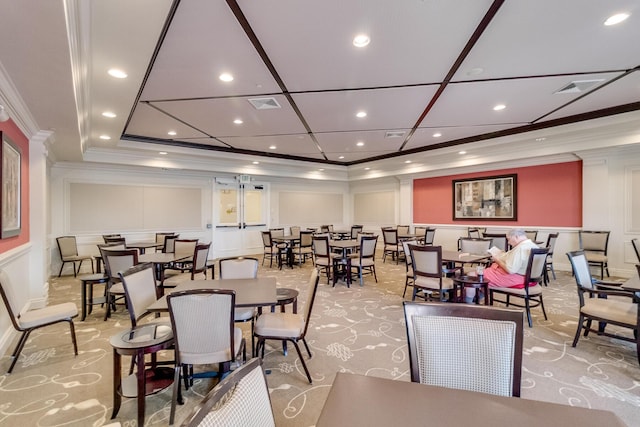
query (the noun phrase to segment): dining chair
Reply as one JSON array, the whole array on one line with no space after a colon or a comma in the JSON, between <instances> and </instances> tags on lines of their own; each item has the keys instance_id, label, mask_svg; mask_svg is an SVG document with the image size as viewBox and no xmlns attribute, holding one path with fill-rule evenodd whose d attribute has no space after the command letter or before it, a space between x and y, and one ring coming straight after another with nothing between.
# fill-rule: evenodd
<instances>
[{"instance_id":1,"label":"dining chair","mask_svg":"<svg viewBox=\"0 0 640 427\"><path fill-rule=\"evenodd\" d=\"M271 232L271 236L274 237L285 237L284 228L274 228L269 230Z\"/></svg>"},{"instance_id":2,"label":"dining chair","mask_svg":"<svg viewBox=\"0 0 640 427\"><path fill-rule=\"evenodd\" d=\"M399 225L396 228L399 236L400 235L406 235L410 234L410 226L408 225Z\"/></svg>"},{"instance_id":3,"label":"dining chair","mask_svg":"<svg viewBox=\"0 0 640 427\"><path fill-rule=\"evenodd\" d=\"M293 236L299 236L301 231L301 227L299 226L290 226L290 235Z\"/></svg>"},{"instance_id":4,"label":"dining chair","mask_svg":"<svg viewBox=\"0 0 640 427\"><path fill-rule=\"evenodd\" d=\"M313 231L300 231L299 234L300 238L300 242L294 249L294 255L297 260L299 265L306 262L306 258L313 258Z\"/></svg>"},{"instance_id":5,"label":"dining chair","mask_svg":"<svg viewBox=\"0 0 640 427\"><path fill-rule=\"evenodd\" d=\"M183 273L166 276L163 282L159 284L159 287L163 289L168 288L174 288L184 281L199 279L206 279L206 271L209 267L207 263L208 259L208 255L211 243L197 243L192 256L193 261L188 271L183 272Z\"/></svg>"},{"instance_id":6,"label":"dining chair","mask_svg":"<svg viewBox=\"0 0 640 427\"><path fill-rule=\"evenodd\" d=\"M411 378L412 382L457 389L473 391L502 396L520 396L523 347L523 312L519 310L464 304L403 302L408 343Z\"/></svg>"},{"instance_id":7,"label":"dining chair","mask_svg":"<svg viewBox=\"0 0 640 427\"><path fill-rule=\"evenodd\" d=\"M405 297L407 288L410 286L413 286L413 282L414 278L412 261L411 252L408 245L421 245L421 243L416 239L412 240L402 240L403 249L405 254L405 267L406 271L405 278L405 287L403 293L403 298Z\"/></svg>"},{"instance_id":8,"label":"dining chair","mask_svg":"<svg viewBox=\"0 0 640 427\"><path fill-rule=\"evenodd\" d=\"M483 237L481 231L477 228L473 227L469 227L467 231L469 239L470 238L479 239Z\"/></svg>"},{"instance_id":9,"label":"dining chair","mask_svg":"<svg viewBox=\"0 0 640 427\"><path fill-rule=\"evenodd\" d=\"M169 235L164 237L163 247L162 248L161 252L164 253L174 253L175 249L175 241L180 238L178 234L175 235Z\"/></svg>"},{"instance_id":10,"label":"dining chair","mask_svg":"<svg viewBox=\"0 0 640 427\"><path fill-rule=\"evenodd\" d=\"M281 265L284 254L283 252L286 248L286 243L275 243L273 240L273 236L271 231L262 231L261 233L263 244L263 256L262 265L264 265L264 261L268 258L270 261L269 267L272 267L274 258L276 259L279 265Z\"/></svg>"},{"instance_id":11,"label":"dining chair","mask_svg":"<svg viewBox=\"0 0 640 427\"><path fill-rule=\"evenodd\" d=\"M383 253L383 262L385 262L387 254L392 256L392 260L395 260L398 265L400 256L399 256L401 249L401 244L398 239L398 230L393 228L382 228L384 246Z\"/></svg>"},{"instance_id":12,"label":"dining chair","mask_svg":"<svg viewBox=\"0 0 640 427\"><path fill-rule=\"evenodd\" d=\"M503 233L484 233L483 236L484 239L491 239L491 247L496 247L505 252L508 251L509 247L507 235Z\"/></svg>"},{"instance_id":13,"label":"dining chair","mask_svg":"<svg viewBox=\"0 0 640 427\"><path fill-rule=\"evenodd\" d=\"M117 239L122 239L122 238L121 234L104 234L106 235L102 235L102 236L104 243L112 243L114 242L108 240L112 240Z\"/></svg>"},{"instance_id":14,"label":"dining chair","mask_svg":"<svg viewBox=\"0 0 640 427\"><path fill-rule=\"evenodd\" d=\"M639 243L637 238L632 238L634 239L631 239L632 246L636 255L636 258L639 263L640 263L640 243Z\"/></svg>"},{"instance_id":15,"label":"dining chair","mask_svg":"<svg viewBox=\"0 0 640 427\"><path fill-rule=\"evenodd\" d=\"M427 228L424 235L424 239L423 243L426 245L432 245L434 244L436 229L434 228Z\"/></svg>"},{"instance_id":16,"label":"dining chair","mask_svg":"<svg viewBox=\"0 0 640 427\"><path fill-rule=\"evenodd\" d=\"M331 252L330 248L329 237L325 235L324 236L314 235L313 238L313 259L315 268L326 274L328 285L332 276L332 270L334 266L334 261L340 257L339 255Z\"/></svg>"},{"instance_id":17,"label":"dining chair","mask_svg":"<svg viewBox=\"0 0 640 427\"><path fill-rule=\"evenodd\" d=\"M633 292L622 290L618 281L614 283L594 279L591 274L587 257L585 251L573 251L567 253L576 282L580 307L579 312L578 327L572 345L576 347L582 330L586 338L591 331L599 335L635 343L637 356L640 364L640 333L639 329L640 321L640 306L636 301L636 297ZM609 324L633 330L632 336L627 336L617 333L609 333L604 330ZM594 320L599 323L599 329L592 329L591 325ZM623 297L621 298L607 298L611 297Z\"/></svg>"},{"instance_id":18,"label":"dining chair","mask_svg":"<svg viewBox=\"0 0 640 427\"><path fill-rule=\"evenodd\" d=\"M359 233L362 233L364 227L362 226L364 225L352 225L351 227L350 238L353 239L357 239Z\"/></svg>"},{"instance_id":19,"label":"dining chair","mask_svg":"<svg viewBox=\"0 0 640 427\"><path fill-rule=\"evenodd\" d=\"M133 266L138 264L138 249L112 249L110 246L100 245L99 248L105 267L105 275L109 278L105 298L107 308L105 314L104 320L110 317L112 308L115 311L115 305L118 299L126 299L123 285L118 274L119 271L124 271Z\"/></svg>"},{"instance_id":20,"label":"dining chair","mask_svg":"<svg viewBox=\"0 0 640 427\"><path fill-rule=\"evenodd\" d=\"M425 300L429 300L435 297L443 302L448 296L448 300L453 300L453 292L454 288L452 279L448 277L443 277L442 250L442 246L408 245L412 262L413 276L413 285L412 302L418 295L418 291Z\"/></svg>"},{"instance_id":21,"label":"dining chair","mask_svg":"<svg viewBox=\"0 0 640 427\"><path fill-rule=\"evenodd\" d=\"M351 270L355 269L360 281L360 286L363 286L363 276L366 272L373 275L377 284L377 277L375 267L375 261L376 247L378 236L361 235L360 247L358 253L351 255ZM349 281L347 281L348 287L349 285Z\"/></svg>"},{"instance_id":22,"label":"dining chair","mask_svg":"<svg viewBox=\"0 0 640 427\"><path fill-rule=\"evenodd\" d=\"M600 279L604 279L604 272L606 271L607 276L609 277L608 263L608 258L607 254L608 250L608 243L610 235L610 231L597 231L579 230L579 240L580 250L584 251L586 257L589 264L600 268Z\"/></svg>"},{"instance_id":23,"label":"dining chair","mask_svg":"<svg viewBox=\"0 0 640 427\"><path fill-rule=\"evenodd\" d=\"M126 246L126 239L123 237L119 235L115 235L111 237L109 236L103 236L104 243L107 244L125 244Z\"/></svg>"},{"instance_id":24,"label":"dining chair","mask_svg":"<svg viewBox=\"0 0 640 427\"><path fill-rule=\"evenodd\" d=\"M159 232L155 233L155 240L156 244L161 245L160 248L161 252L165 245L165 241L167 237L177 235L173 232Z\"/></svg>"},{"instance_id":25,"label":"dining chair","mask_svg":"<svg viewBox=\"0 0 640 427\"><path fill-rule=\"evenodd\" d=\"M515 287L489 287L490 301L490 305L494 305L494 302L504 303L507 307L511 305L524 308L526 313L529 327L532 327L531 307L541 306L545 321L547 317L544 306L542 292L542 283L544 279L544 275L548 250L547 248L539 248L537 249L531 249L524 278L524 285ZM523 299L524 305L511 302L511 297ZM496 294L505 296L505 300L494 299Z\"/></svg>"},{"instance_id":26,"label":"dining chair","mask_svg":"<svg viewBox=\"0 0 640 427\"><path fill-rule=\"evenodd\" d=\"M193 255L199 239L174 239L174 245L173 252L177 258L185 258L182 260L178 259L167 266L164 270L165 277L168 277L190 271L193 265Z\"/></svg>"},{"instance_id":27,"label":"dining chair","mask_svg":"<svg viewBox=\"0 0 640 427\"><path fill-rule=\"evenodd\" d=\"M8 314L15 330L21 333L19 340L11 356L12 361L7 373L11 373L32 331L51 325L62 322L68 322L75 356L78 355L76 335L73 320L78 314L77 306L73 303L69 302L46 306L42 308L21 312L13 290L15 289L8 275L4 270L0 270L0 293Z\"/></svg>"},{"instance_id":28,"label":"dining chair","mask_svg":"<svg viewBox=\"0 0 640 427\"><path fill-rule=\"evenodd\" d=\"M548 251L547 257L545 261L545 266L544 283L546 287L549 282L549 272L551 272L555 281L557 279L556 274L553 265L553 256L555 245L559 235L559 233L550 233L547 238L546 247Z\"/></svg>"},{"instance_id":29,"label":"dining chair","mask_svg":"<svg viewBox=\"0 0 640 427\"><path fill-rule=\"evenodd\" d=\"M261 358L253 358L218 382L214 388L207 394L183 423L181 427L246 426L275 427L275 420L265 374Z\"/></svg>"},{"instance_id":30,"label":"dining chair","mask_svg":"<svg viewBox=\"0 0 640 427\"><path fill-rule=\"evenodd\" d=\"M414 233L418 242L418 243L422 244L424 242L426 231L428 227L426 226L414 226Z\"/></svg>"},{"instance_id":31,"label":"dining chair","mask_svg":"<svg viewBox=\"0 0 640 427\"><path fill-rule=\"evenodd\" d=\"M250 279L257 278L258 274L258 266L259 262L257 258L247 257L227 257L219 260L219 279ZM242 307L238 308L234 308L234 322L244 323L245 322L251 322L252 352L255 350L255 344L253 334L255 320L258 314L258 310L254 307Z\"/></svg>"},{"instance_id":32,"label":"dining chair","mask_svg":"<svg viewBox=\"0 0 640 427\"><path fill-rule=\"evenodd\" d=\"M460 252L477 255L486 255L492 244L492 239L486 238L462 238L459 240L460 244Z\"/></svg>"},{"instance_id":33,"label":"dining chair","mask_svg":"<svg viewBox=\"0 0 640 427\"><path fill-rule=\"evenodd\" d=\"M524 232L528 239L529 239L535 243L537 239L538 231L536 230L525 230Z\"/></svg>"},{"instance_id":34,"label":"dining chair","mask_svg":"<svg viewBox=\"0 0 640 427\"><path fill-rule=\"evenodd\" d=\"M80 271L83 261L88 260L91 265L92 273L95 273L93 262L93 257L90 255L79 255L75 236L64 236L56 238L57 244L61 258L62 264L58 276L59 278L66 263L72 263L74 276L75 278ZM76 269L76 263L78 264Z\"/></svg>"},{"instance_id":35,"label":"dining chair","mask_svg":"<svg viewBox=\"0 0 640 427\"><path fill-rule=\"evenodd\" d=\"M298 344L299 340L303 342L310 359L312 356L309 347L305 338L307 331L310 317L314 302L319 280L319 272L314 268L311 273L307 287L306 301L303 314L282 312L264 313L259 316L255 324L254 335L258 340L255 352L256 357L260 354L260 350L262 350L261 358L264 358L266 340L272 340L287 341L292 343L296 349L300 361L306 374L309 383L312 384L312 379L305 361Z\"/></svg>"},{"instance_id":36,"label":"dining chair","mask_svg":"<svg viewBox=\"0 0 640 427\"><path fill-rule=\"evenodd\" d=\"M238 361L242 363L246 360L246 352L245 343L241 329L234 326L234 318L235 294L234 290L214 289L198 289L175 292L167 295L167 301L175 342L175 359L174 379L169 424L173 425L175 417L176 402L183 403L181 385L181 378L184 378L185 388L192 386L194 376L193 365L203 365L218 364L217 375L223 377L230 369L230 364Z\"/></svg>"}]
</instances>

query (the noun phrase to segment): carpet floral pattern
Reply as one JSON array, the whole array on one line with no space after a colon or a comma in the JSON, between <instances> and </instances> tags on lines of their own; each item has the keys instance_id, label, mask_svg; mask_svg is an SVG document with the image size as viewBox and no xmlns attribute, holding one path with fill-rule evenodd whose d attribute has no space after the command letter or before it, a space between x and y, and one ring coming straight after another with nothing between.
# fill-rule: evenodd
<instances>
[{"instance_id":1,"label":"carpet floral pattern","mask_svg":"<svg viewBox=\"0 0 640 427\"><path fill-rule=\"evenodd\" d=\"M402 309L405 267L388 260L385 264L379 256L376 261L378 283L370 276L366 276L363 288L356 283L348 289L342 282L332 287L321 277L306 339L314 356L309 360L303 345L301 349L313 379L313 384L309 384L295 349L290 344L286 357L279 342L267 343L264 361L271 398L278 426L314 426L336 373L345 372L409 381L409 366L404 318ZM120 307L108 321L102 321L104 309L97 305L84 322L76 319L79 355L74 358L68 327L62 324L33 332L12 375L0 374L0 425L59 426L102 426L118 420L123 426L136 427L136 399L125 399L115 420L110 420L113 402L112 379L112 351L108 338L130 325L127 313ZM577 348L571 347L577 324L577 295L573 278L567 273L560 272L557 279L543 290L548 317L546 322L539 308L533 308L534 328L525 327L522 387L522 398L547 401L576 406L612 410L630 426L640 426L640 370L634 344L591 334L581 338ZM276 276L279 287L297 288L300 292L298 304L300 313L307 299L304 291L312 266L309 261L301 267L280 269L260 267L259 276ZM167 426L172 388L170 388L146 398L146 426ZM80 307L80 281L72 277L52 278L50 285L50 303L73 301ZM176 426L190 413L193 407L213 385L215 380L201 379L185 394L185 405L178 406ZM5 354L0 364L3 373L7 370L11 359ZM250 349L249 325L241 324ZM128 370L128 360L122 363Z\"/></svg>"}]
</instances>

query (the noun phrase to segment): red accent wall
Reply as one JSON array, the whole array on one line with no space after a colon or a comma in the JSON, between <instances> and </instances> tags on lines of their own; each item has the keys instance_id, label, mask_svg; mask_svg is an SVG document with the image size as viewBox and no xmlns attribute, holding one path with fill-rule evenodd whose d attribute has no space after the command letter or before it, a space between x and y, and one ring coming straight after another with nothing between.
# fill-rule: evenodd
<instances>
[{"instance_id":1,"label":"red accent wall","mask_svg":"<svg viewBox=\"0 0 640 427\"><path fill-rule=\"evenodd\" d=\"M582 227L582 161L518 168L506 169L484 172L413 180L413 213L414 223L431 224L469 224L499 227L504 226L527 226ZM453 199L452 181L458 179L476 178L517 173L517 221L484 221L479 218L477 220L453 221Z\"/></svg>"},{"instance_id":2,"label":"red accent wall","mask_svg":"<svg viewBox=\"0 0 640 427\"><path fill-rule=\"evenodd\" d=\"M29 144L27 138L15 124L11 119L9 121L0 123L0 131L8 136L11 141L19 147L21 151L21 231L19 235L10 238L0 239L0 254L9 250L22 245L30 241L30 226L29 222L30 216L29 191L30 187L29 178Z\"/></svg>"}]
</instances>

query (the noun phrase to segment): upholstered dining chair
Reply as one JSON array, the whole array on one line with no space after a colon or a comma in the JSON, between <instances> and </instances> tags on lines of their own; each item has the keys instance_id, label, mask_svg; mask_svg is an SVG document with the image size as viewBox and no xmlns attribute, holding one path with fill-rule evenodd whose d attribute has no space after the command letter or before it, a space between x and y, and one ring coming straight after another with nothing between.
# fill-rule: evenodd
<instances>
[{"instance_id":1,"label":"upholstered dining chair","mask_svg":"<svg viewBox=\"0 0 640 427\"><path fill-rule=\"evenodd\" d=\"M113 239L114 240L122 239L123 238L121 234L104 234L106 235L102 235L102 236L104 243L113 243Z\"/></svg>"},{"instance_id":2,"label":"upholstered dining chair","mask_svg":"<svg viewBox=\"0 0 640 427\"><path fill-rule=\"evenodd\" d=\"M205 397L184 422L181 427L244 426L275 427L275 421L265 374L262 365L262 360L258 358L253 358L220 381L216 385Z\"/></svg>"},{"instance_id":3,"label":"upholstered dining chair","mask_svg":"<svg viewBox=\"0 0 640 427\"><path fill-rule=\"evenodd\" d=\"M410 234L410 226L408 225L398 225L396 228L398 232L398 235L406 235Z\"/></svg>"},{"instance_id":4,"label":"upholstered dining chair","mask_svg":"<svg viewBox=\"0 0 640 427\"><path fill-rule=\"evenodd\" d=\"M162 253L174 253L175 249L175 241L179 239L179 235L177 233L176 235L166 236L164 237L164 241L163 246L161 250Z\"/></svg>"},{"instance_id":5,"label":"upholstered dining chair","mask_svg":"<svg viewBox=\"0 0 640 427\"><path fill-rule=\"evenodd\" d=\"M165 277L168 277L186 272L191 270L193 263L193 255L199 239L175 239L173 251L177 259L179 257L186 259L182 260L178 259L170 264L164 271Z\"/></svg>"},{"instance_id":6,"label":"upholstered dining chair","mask_svg":"<svg viewBox=\"0 0 640 427\"><path fill-rule=\"evenodd\" d=\"M494 305L494 301L506 304L507 306L512 305L525 308L529 327L532 327L531 307L541 306L545 321L547 317L544 306L542 292L542 284L544 277L547 256L548 252L548 248L540 248L531 250L524 279L524 285L521 287L489 287L490 301L490 305ZM515 297L523 300L524 305L511 302L511 297ZM506 300L499 300L494 297L497 294L505 296Z\"/></svg>"},{"instance_id":7,"label":"upholstered dining chair","mask_svg":"<svg viewBox=\"0 0 640 427\"><path fill-rule=\"evenodd\" d=\"M398 239L398 230L394 228L383 228L381 229L383 236L384 247L383 252L383 262L385 262L387 254L392 256L392 260L396 259L396 263L399 263L400 254L401 250L401 244Z\"/></svg>"},{"instance_id":8,"label":"upholstered dining chair","mask_svg":"<svg viewBox=\"0 0 640 427\"><path fill-rule=\"evenodd\" d=\"M307 258L313 259L313 231L300 231L299 234L300 238L300 242L294 249L294 256L297 260L299 265L306 262Z\"/></svg>"},{"instance_id":9,"label":"upholstered dining chair","mask_svg":"<svg viewBox=\"0 0 640 427\"><path fill-rule=\"evenodd\" d=\"M138 249L126 249L114 250L101 244L99 248L105 267L106 276L109 278L108 285L106 288L106 300L107 308L104 320L110 317L112 308L114 310L117 299L126 299L125 295L125 291L117 272L124 271L133 266L138 264Z\"/></svg>"},{"instance_id":10,"label":"upholstered dining chair","mask_svg":"<svg viewBox=\"0 0 640 427\"><path fill-rule=\"evenodd\" d=\"M418 242L418 243L422 244L424 242L426 231L428 227L426 226L414 226L414 233Z\"/></svg>"},{"instance_id":11,"label":"upholstered dining chair","mask_svg":"<svg viewBox=\"0 0 640 427\"><path fill-rule=\"evenodd\" d=\"M155 233L155 240L156 244L161 245L160 248L160 252L165 246L165 242L166 238L172 236L176 236L176 233L172 232L159 232Z\"/></svg>"},{"instance_id":12,"label":"upholstered dining chair","mask_svg":"<svg viewBox=\"0 0 640 427\"><path fill-rule=\"evenodd\" d=\"M258 268L259 262L257 258L249 257L227 257L219 260L219 279L250 279L257 278L258 274ZM252 344L252 353L255 348L255 342L253 338L254 323L259 311L254 307L244 308L246 307L234 308L234 322L251 322Z\"/></svg>"},{"instance_id":13,"label":"upholstered dining chair","mask_svg":"<svg viewBox=\"0 0 640 427\"><path fill-rule=\"evenodd\" d=\"M0 270L0 293L8 314L15 329L21 333L19 340L11 357L12 361L7 373L10 374L19 358L20 354L32 331L36 329L62 322L68 322L75 356L78 354L75 330L73 320L78 314L77 306L73 303L69 302L52 305L47 306L43 308L31 310L21 313L14 292L14 288L8 275L4 270Z\"/></svg>"},{"instance_id":14,"label":"upholstered dining chair","mask_svg":"<svg viewBox=\"0 0 640 427\"><path fill-rule=\"evenodd\" d=\"M555 281L556 277L555 271L553 265L553 256L555 245L559 235L559 233L550 233L547 238L546 247L548 250L547 257L545 263L544 285L547 286L549 282L549 272L551 272Z\"/></svg>"},{"instance_id":15,"label":"upholstered dining chair","mask_svg":"<svg viewBox=\"0 0 640 427\"><path fill-rule=\"evenodd\" d=\"M591 331L600 336L605 336L635 343L637 356L640 364L640 333L638 329L640 324L640 306L635 300L634 292L625 291L620 288L620 281L615 283L594 279L591 274L587 257L584 251L575 251L566 253L570 261L577 286L580 307L579 312L578 327L572 345L576 347L582 330L586 338ZM604 330L609 324L633 330L633 335L625 336L618 333L609 333ZM592 329L592 321L599 322L599 329ZM607 298L611 297L623 297L621 298Z\"/></svg>"},{"instance_id":16,"label":"upholstered dining chair","mask_svg":"<svg viewBox=\"0 0 640 427\"><path fill-rule=\"evenodd\" d=\"M500 249L505 252L509 250L508 239L506 234L502 233L484 233L483 236L484 239L491 239L491 247L496 247Z\"/></svg>"},{"instance_id":17,"label":"upholstered dining chair","mask_svg":"<svg viewBox=\"0 0 640 427\"><path fill-rule=\"evenodd\" d=\"M595 266L600 268L600 279L604 279L604 271L609 277L608 262L608 243L610 235L610 231L595 231L581 230L579 233L579 238L580 250L584 251L586 257L588 261L589 265Z\"/></svg>"},{"instance_id":18,"label":"upholstered dining chair","mask_svg":"<svg viewBox=\"0 0 640 427\"><path fill-rule=\"evenodd\" d=\"M503 396L520 396L523 343L523 314L521 310L516 310L465 304L403 302L408 341L411 381L426 384L450 388L474 391Z\"/></svg>"},{"instance_id":19,"label":"upholstered dining chair","mask_svg":"<svg viewBox=\"0 0 640 427\"><path fill-rule=\"evenodd\" d=\"M436 297L443 302L447 297L451 300L453 296L452 292L454 288L452 279L448 277L443 277L442 254L442 246L408 245L412 262L413 278L413 287L412 300L415 300L419 291L424 299L428 300Z\"/></svg>"},{"instance_id":20,"label":"upholstered dining chair","mask_svg":"<svg viewBox=\"0 0 640 427\"><path fill-rule=\"evenodd\" d=\"M535 243L535 242L537 239L538 231L536 230L525 230L524 232L528 239L529 239Z\"/></svg>"},{"instance_id":21,"label":"upholstered dining chair","mask_svg":"<svg viewBox=\"0 0 640 427\"><path fill-rule=\"evenodd\" d=\"M273 259L275 258L280 265L282 261L283 252L286 248L286 243L276 244L273 240L272 231L262 231L261 233L263 244L263 256L262 265L264 265L264 261L268 258L270 261L269 267L273 267Z\"/></svg>"},{"instance_id":22,"label":"upholstered dining chair","mask_svg":"<svg viewBox=\"0 0 640 427\"><path fill-rule=\"evenodd\" d=\"M479 228L471 227L469 229L468 227L467 233L469 238L478 239L483 238L482 233Z\"/></svg>"},{"instance_id":23,"label":"upholstered dining chair","mask_svg":"<svg viewBox=\"0 0 640 427\"><path fill-rule=\"evenodd\" d=\"M305 338L307 332L310 316L314 302L319 280L319 275L317 270L313 269L311 273L307 287L306 302L304 307L303 314L282 312L266 313L260 315L257 320L255 325L254 334L258 340L255 353L256 356L260 355L260 350L262 350L261 358L264 358L266 340L275 340L292 342L295 347L300 360L310 384L312 384L312 379L298 344L299 340L303 342L310 359L312 356L309 347Z\"/></svg>"},{"instance_id":24,"label":"upholstered dining chair","mask_svg":"<svg viewBox=\"0 0 640 427\"><path fill-rule=\"evenodd\" d=\"M182 282L190 280L201 279L206 279L206 271L208 267L207 262L208 255L211 243L199 243L194 247L193 260L188 271L179 274L175 274L165 278L165 280L160 285L161 288L174 288Z\"/></svg>"},{"instance_id":25,"label":"upholstered dining chair","mask_svg":"<svg viewBox=\"0 0 640 427\"><path fill-rule=\"evenodd\" d=\"M152 263L141 263L131 267L124 271L117 272L124 289L132 328L136 327L140 319L151 313L146 309L158 299L157 287L154 268Z\"/></svg>"},{"instance_id":26,"label":"upholstered dining chair","mask_svg":"<svg viewBox=\"0 0 640 427\"><path fill-rule=\"evenodd\" d=\"M402 240L403 249L405 254L405 267L406 271L405 278L405 287L403 293L403 298L405 297L407 288L410 286L413 286L413 282L414 278L412 260L411 256L411 252L408 245L421 245L417 239L412 240Z\"/></svg>"},{"instance_id":27,"label":"upholstered dining chair","mask_svg":"<svg viewBox=\"0 0 640 427\"><path fill-rule=\"evenodd\" d=\"M339 255L332 253L330 249L329 237L326 235L313 235L313 254L314 264L317 269L324 272L327 278L327 284L329 284L332 274L332 270L334 262L339 256Z\"/></svg>"},{"instance_id":28,"label":"upholstered dining chair","mask_svg":"<svg viewBox=\"0 0 640 427\"><path fill-rule=\"evenodd\" d=\"M243 363L246 359L246 352L245 343L241 329L234 326L234 318L235 292L231 290L215 289L196 289L198 290L180 291L167 295L167 301L175 342L175 353L176 361L169 424L174 425L176 401L182 403L181 378L184 378L185 386L189 388L194 377L193 365L203 365L218 364L218 375L222 376L230 370L230 364L237 361Z\"/></svg>"},{"instance_id":29,"label":"upholstered dining chair","mask_svg":"<svg viewBox=\"0 0 640 427\"><path fill-rule=\"evenodd\" d=\"M432 245L434 244L436 229L434 228L427 228L424 235L424 239L423 243L426 245Z\"/></svg>"},{"instance_id":30,"label":"upholstered dining chair","mask_svg":"<svg viewBox=\"0 0 640 427\"><path fill-rule=\"evenodd\" d=\"M64 236L56 238L56 239L62 263L58 276L59 278L66 263L72 263L74 276L75 278L79 272L82 265L83 261L88 260L91 265L92 273L94 273L93 258L91 255L79 255L75 236ZM76 263L78 264L76 269Z\"/></svg>"},{"instance_id":31,"label":"upholstered dining chair","mask_svg":"<svg viewBox=\"0 0 640 427\"><path fill-rule=\"evenodd\" d=\"M351 231L350 236L351 239L357 239L358 235L358 234L362 233L364 226L362 225L352 225L350 231Z\"/></svg>"},{"instance_id":32,"label":"upholstered dining chair","mask_svg":"<svg viewBox=\"0 0 640 427\"><path fill-rule=\"evenodd\" d=\"M375 267L375 261L376 247L378 236L361 235L360 248L358 253L351 255L351 270L355 269L360 281L360 286L363 286L363 276L366 272L373 275L377 284L377 277Z\"/></svg>"},{"instance_id":33,"label":"upholstered dining chair","mask_svg":"<svg viewBox=\"0 0 640 427\"><path fill-rule=\"evenodd\" d=\"M460 244L460 251L464 253L473 254L486 254L492 244L492 239L486 238L462 238L459 240Z\"/></svg>"},{"instance_id":34,"label":"upholstered dining chair","mask_svg":"<svg viewBox=\"0 0 640 427\"><path fill-rule=\"evenodd\" d=\"M631 239L631 243L635 253L637 261L640 263L640 243L639 243L637 238L633 238L635 239Z\"/></svg>"}]
</instances>

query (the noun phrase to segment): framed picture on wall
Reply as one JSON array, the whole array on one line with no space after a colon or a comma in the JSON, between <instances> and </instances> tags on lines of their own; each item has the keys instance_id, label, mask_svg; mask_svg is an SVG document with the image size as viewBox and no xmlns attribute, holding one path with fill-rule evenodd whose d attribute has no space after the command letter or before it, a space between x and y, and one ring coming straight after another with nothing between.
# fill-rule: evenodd
<instances>
[{"instance_id":1,"label":"framed picture on wall","mask_svg":"<svg viewBox=\"0 0 640 427\"><path fill-rule=\"evenodd\" d=\"M21 230L21 153L20 148L11 141L5 133L1 133L2 145L0 152L1 177L0 198L1 207L0 228L0 237L5 238L19 235Z\"/></svg>"},{"instance_id":2,"label":"framed picture on wall","mask_svg":"<svg viewBox=\"0 0 640 427\"><path fill-rule=\"evenodd\" d=\"M517 174L458 180L453 180L453 220L504 220L513 221L517 220Z\"/></svg>"}]
</instances>

